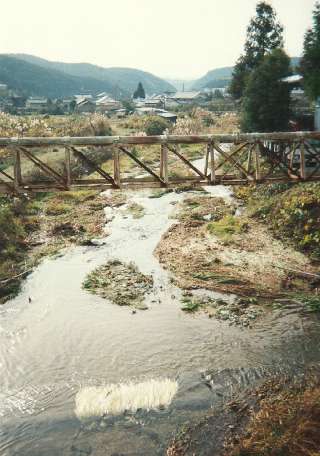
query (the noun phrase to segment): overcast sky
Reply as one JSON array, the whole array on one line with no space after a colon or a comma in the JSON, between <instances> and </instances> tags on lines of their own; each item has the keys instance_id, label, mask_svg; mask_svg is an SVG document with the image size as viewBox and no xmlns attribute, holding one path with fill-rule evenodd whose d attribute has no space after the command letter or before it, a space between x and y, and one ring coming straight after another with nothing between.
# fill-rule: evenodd
<instances>
[{"instance_id":1,"label":"overcast sky","mask_svg":"<svg viewBox=\"0 0 320 456\"><path fill-rule=\"evenodd\" d=\"M88 62L104 66L123 66L142 69L163 77L192 78L200 77L209 70L217 67L233 65L242 51L245 38L246 27L255 10L256 0L9 0L1 3L0 49L2 53L28 53L52 60L72 62ZM290 56L301 55L304 31L311 25L311 15L315 0L271 0L285 29L285 47Z\"/></svg>"}]
</instances>

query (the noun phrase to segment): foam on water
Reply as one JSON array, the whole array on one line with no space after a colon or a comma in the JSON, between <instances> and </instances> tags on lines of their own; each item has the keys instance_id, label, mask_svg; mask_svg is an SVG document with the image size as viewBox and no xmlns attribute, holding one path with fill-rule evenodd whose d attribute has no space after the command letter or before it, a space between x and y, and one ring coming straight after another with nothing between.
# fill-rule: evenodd
<instances>
[{"instance_id":1,"label":"foam on water","mask_svg":"<svg viewBox=\"0 0 320 456\"><path fill-rule=\"evenodd\" d=\"M169 406L178 389L178 384L175 380L165 379L159 380L151 379L151 380L138 383L134 383L112 384L100 387L85 387L79 390L75 399L75 414L79 419L97 416L110 415L119 415L126 411L135 412L139 409L149 410L153 409L157 409Z\"/></svg>"}]
</instances>

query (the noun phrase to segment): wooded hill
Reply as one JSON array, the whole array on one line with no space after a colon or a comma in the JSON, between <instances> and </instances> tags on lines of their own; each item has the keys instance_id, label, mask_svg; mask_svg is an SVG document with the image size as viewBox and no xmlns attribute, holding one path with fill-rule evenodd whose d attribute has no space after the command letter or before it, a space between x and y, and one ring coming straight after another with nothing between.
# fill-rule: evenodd
<instances>
[{"instance_id":1,"label":"wooded hill","mask_svg":"<svg viewBox=\"0 0 320 456\"><path fill-rule=\"evenodd\" d=\"M3 54L0 57L0 82L7 84L10 88L18 90L26 95L41 96L46 96L52 98L59 98L86 92L107 92L118 98L125 98L131 95L140 81L143 85L147 94L160 93L166 90L174 90L173 86L167 82L149 73L135 69L125 68L105 68L86 63L71 63L53 62L33 56L24 54L13 54L9 55Z\"/></svg>"}]
</instances>

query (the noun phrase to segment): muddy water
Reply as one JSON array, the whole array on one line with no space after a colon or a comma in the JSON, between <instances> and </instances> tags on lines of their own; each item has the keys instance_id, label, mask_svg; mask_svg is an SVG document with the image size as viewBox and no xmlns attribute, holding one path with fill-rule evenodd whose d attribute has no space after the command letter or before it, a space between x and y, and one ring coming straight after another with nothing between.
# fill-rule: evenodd
<instances>
[{"instance_id":1,"label":"muddy water","mask_svg":"<svg viewBox=\"0 0 320 456\"><path fill-rule=\"evenodd\" d=\"M316 319L292 307L271 312L252 329L244 330L200 315L195 317L184 314L180 309L180 290L171 284L169 274L162 269L152 253L162 235L174 221L170 217L174 205L185 195L170 193L158 199L150 199L146 193L131 194L130 199L145 207L145 216L139 220L132 219L123 206L106 215L111 219L106 228L110 234L99 247L78 247L69 249L57 258L45 260L28 278L20 295L0 308L0 455L38 456L43 455L152 455L163 454L167 442L179 425L199 418L231 392L275 372L301 369L307 363L319 359L319 325ZM158 411L141 411L80 422L75 415L75 398L78 392L89 386L101 387L114 383L140 382L165 379L178 380L178 391L169 407ZM155 288L147 298L148 310L132 314L130 309L116 306L83 290L80 285L87 273L112 258L135 262L142 272L153 275ZM210 192L230 198L230 192L221 186Z\"/></svg>"}]
</instances>

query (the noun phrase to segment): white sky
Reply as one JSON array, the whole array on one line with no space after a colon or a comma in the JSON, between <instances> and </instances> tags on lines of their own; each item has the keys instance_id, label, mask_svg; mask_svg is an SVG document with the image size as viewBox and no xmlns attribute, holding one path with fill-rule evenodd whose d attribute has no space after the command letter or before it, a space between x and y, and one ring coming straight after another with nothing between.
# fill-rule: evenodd
<instances>
[{"instance_id":1,"label":"white sky","mask_svg":"<svg viewBox=\"0 0 320 456\"><path fill-rule=\"evenodd\" d=\"M243 49L247 24L255 11L256 0L5 0L1 0L0 53L28 53L52 60L75 62L88 62L108 67L113 66L124 66L142 69L163 77L190 78L200 77L209 70L217 67L233 65ZM315 0L271 0L281 22L285 27L285 43L287 52L293 57L301 54L304 33L311 24L311 15Z\"/></svg>"}]
</instances>

